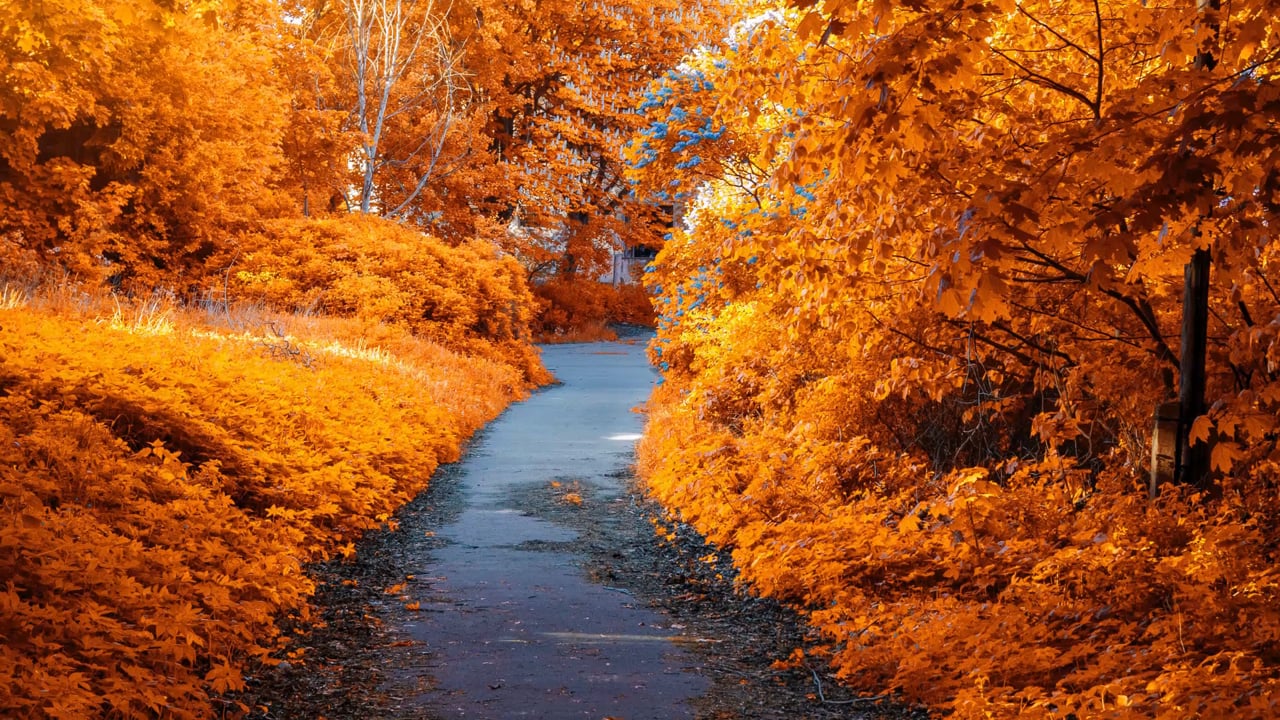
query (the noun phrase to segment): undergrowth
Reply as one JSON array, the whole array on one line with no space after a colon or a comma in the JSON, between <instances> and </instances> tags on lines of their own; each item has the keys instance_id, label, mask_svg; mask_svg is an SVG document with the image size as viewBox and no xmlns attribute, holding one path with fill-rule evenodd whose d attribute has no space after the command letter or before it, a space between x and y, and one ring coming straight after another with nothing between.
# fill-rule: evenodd
<instances>
[{"instance_id":1,"label":"undergrowth","mask_svg":"<svg viewBox=\"0 0 1280 720\"><path fill-rule=\"evenodd\" d=\"M523 364L467 355L412 336L408 330L362 320L274 314L262 308L185 309L162 297L131 303L85 292L69 282L36 289L11 283L0 286L0 634L0 716L19 718L157 717L186 718L221 717L243 711L220 696L243 687L243 672L254 662L272 662L288 649L277 623L306 618L313 585L303 569L308 562L352 553L361 533L392 521L395 509L425 488L436 465L457 459L464 439L529 388Z\"/></svg>"}]
</instances>

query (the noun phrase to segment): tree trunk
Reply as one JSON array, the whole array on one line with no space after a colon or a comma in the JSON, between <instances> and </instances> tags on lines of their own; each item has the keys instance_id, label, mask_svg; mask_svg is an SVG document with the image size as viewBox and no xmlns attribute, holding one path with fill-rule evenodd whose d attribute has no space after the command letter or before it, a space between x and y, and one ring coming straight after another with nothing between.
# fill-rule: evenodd
<instances>
[{"instance_id":1,"label":"tree trunk","mask_svg":"<svg viewBox=\"0 0 1280 720\"><path fill-rule=\"evenodd\" d=\"M1185 266L1185 276L1181 346L1178 438L1175 482L1200 484L1207 474L1208 444L1204 442L1192 445L1189 441L1191 427L1196 418L1203 414L1206 379L1206 363L1210 256L1207 250L1197 249L1190 263Z\"/></svg>"}]
</instances>

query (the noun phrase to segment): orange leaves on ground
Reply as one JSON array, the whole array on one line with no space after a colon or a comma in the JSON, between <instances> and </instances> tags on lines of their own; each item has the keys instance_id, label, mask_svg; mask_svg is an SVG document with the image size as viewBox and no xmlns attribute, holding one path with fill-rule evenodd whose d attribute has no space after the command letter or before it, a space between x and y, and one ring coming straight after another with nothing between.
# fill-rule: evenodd
<instances>
[{"instance_id":1,"label":"orange leaves on ground","mask_svg":"<svg viewBox=\"0 0 1280 720\"><path fill-rule=\"evenodd\" d=\"M559 501L568 505L579 506L583 504L584 500L582 493L582 483L574 479L566 484L559 481L550 481L549 488L554 491Z\"/></svg>"}]
</instances>

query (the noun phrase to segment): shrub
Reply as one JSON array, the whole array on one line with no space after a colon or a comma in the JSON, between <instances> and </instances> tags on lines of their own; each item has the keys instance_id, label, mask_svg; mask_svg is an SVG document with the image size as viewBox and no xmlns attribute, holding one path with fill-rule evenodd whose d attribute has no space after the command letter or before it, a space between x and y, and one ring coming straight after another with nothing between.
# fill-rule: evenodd
<instances>
[{"instance_id":1,"label":"shrub","mask_svg":"<svg viewBox=\"0 0 1280 720\"><path fill-rule=\"evenodd\" d=\"M246 663L266 660L284 647L277 621L306 616L312 587L304 563L351 552L360 533L389 521L395 509L423 489L437 464L458 459L463 440L527 389L527 369L469 355L412 336L402 327L319 317L264 316L269 327L240 332L205 325L197 315L160 302L107 304L83 314L93 297L68 288L34 298L26 288L6 286L0 304L0 629L0 716L19 718L153 717L196 718L223 716L218 694L240 688ZM219 319L237 317L230 308Z\"/></svg>"},{"instance_id":2,"label":"shrub","mask_svg":"<svg viewBox=\"0 0 1280 720\"><path fill-rule=\"evenodd\" d=\"M636 284L612 285L578 277L555 277L533 285L533 291L538 301L538 311L535 323L535 336L542 342L573 342L616 338L608 326L615 323L654 326L654 313L649 293L643 286Z\"/></svg>"},{"instance_id":3,"label":"shrub","mask_svg":"<svg viewBox=\"0 0 1280 720\"><path fill-rule=\"evenodd\" d=\"M235 298L258 300L281 310L303 309L359 319L368 323L398 325L448 347L500 360L521 368L529 382L544 382L549 379L529 345L533 301L519 264L486 242L474 241L454 246L394 222L363 215L348 215L335 218L282 220L267 223L263 233L244 237L242 255L231 260L230 293Z\"/></svg>"}]
</instances>

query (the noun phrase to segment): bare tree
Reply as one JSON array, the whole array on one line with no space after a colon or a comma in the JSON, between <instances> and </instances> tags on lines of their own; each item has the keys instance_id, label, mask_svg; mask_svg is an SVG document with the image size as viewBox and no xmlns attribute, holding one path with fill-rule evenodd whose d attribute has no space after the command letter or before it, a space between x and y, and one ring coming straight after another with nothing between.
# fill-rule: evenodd
<instances>
[{"instance_id":1,"label":"bare tree","mask_svg":"<svg viewBox=\"0 0 1280 720\"><path fill-rule=\"evenodd\" d=\"M403 217L436 173L450 133L466 103L469 91L462 62L464 43L454 41L447 19L452 6L432 0L342 0L348 68L354 93L351 121L363 137L358 153L361 176L357 205L362 213L376 212L391 217ZM387 149L387 127L396 116L411 113L427 118L426 129L409 142L398 145L394 154ZM390 166L408 173L412 180L402 184L404 197L380 197L378 180L380 171Z\"/></svg>"}]
</instances>

